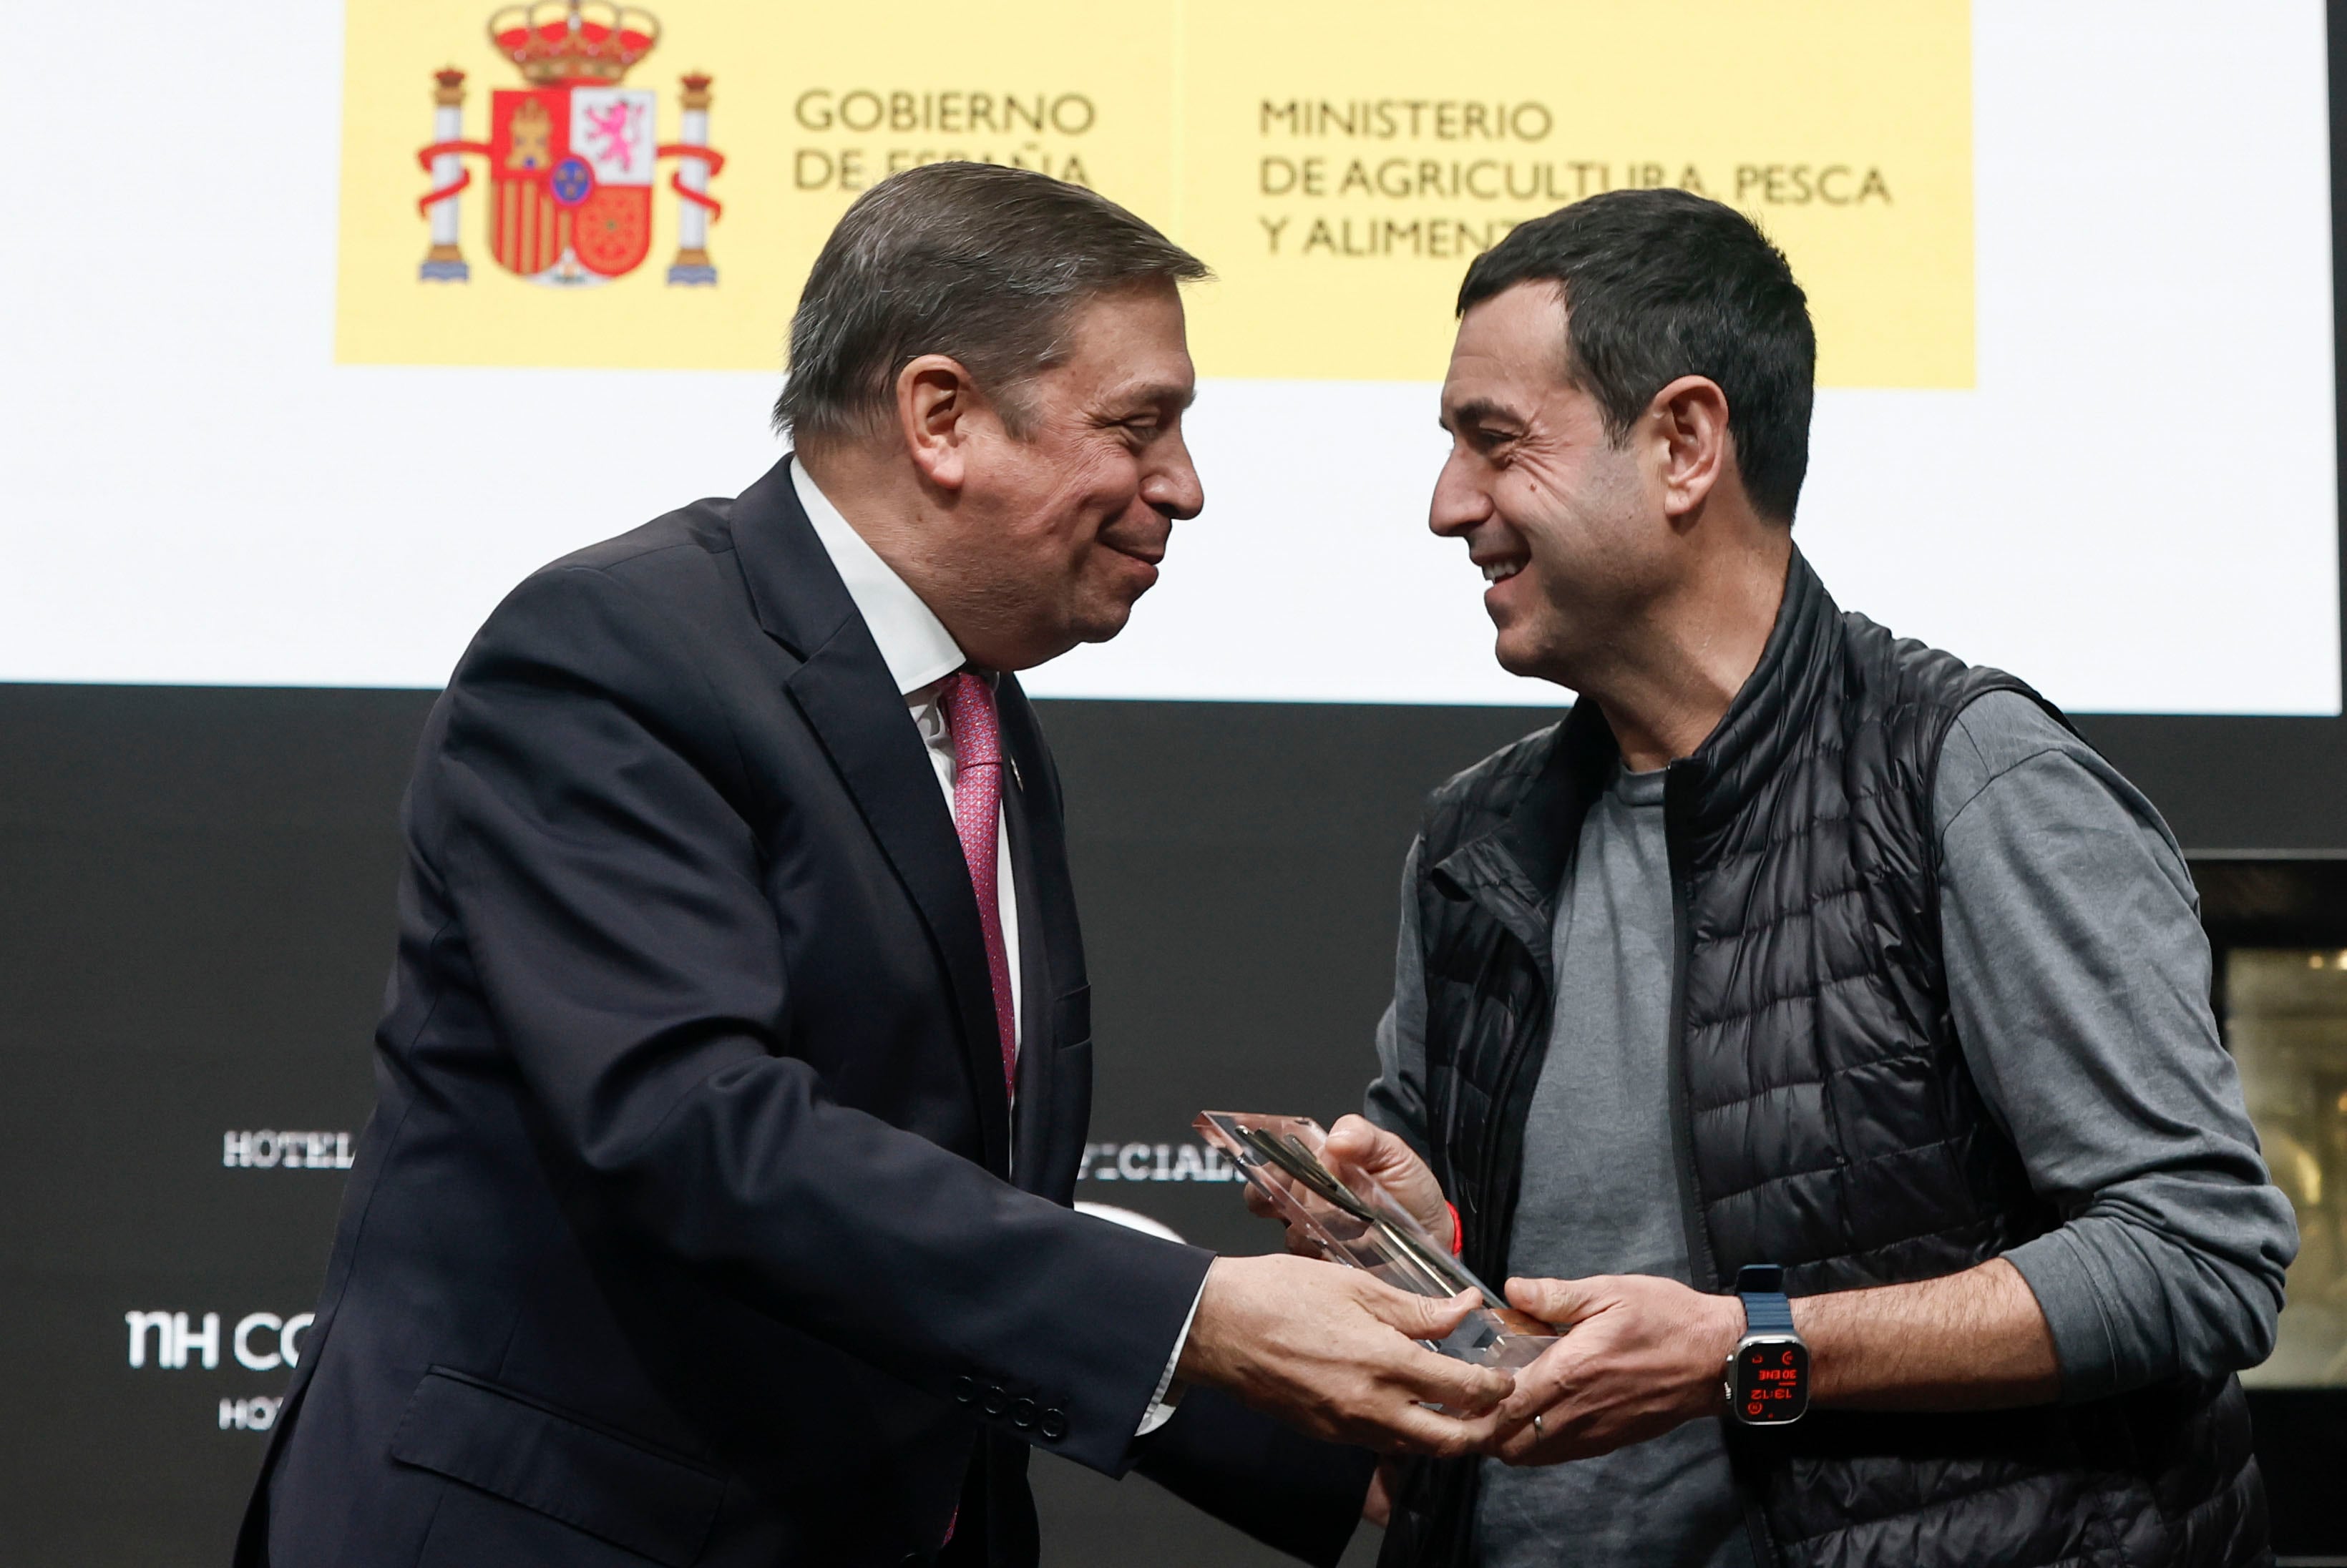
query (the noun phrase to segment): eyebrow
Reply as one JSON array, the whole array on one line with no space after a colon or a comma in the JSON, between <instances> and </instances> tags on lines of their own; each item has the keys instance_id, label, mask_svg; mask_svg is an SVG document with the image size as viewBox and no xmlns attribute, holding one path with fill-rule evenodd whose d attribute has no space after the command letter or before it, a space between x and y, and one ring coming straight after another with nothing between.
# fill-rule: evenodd
<instances>
[{"instance_id":1,"label":"eyebrow","mask_svg":"<svg viewBox=\"0 0 2347 1568\"><path fill-rule=\"evenodd\" d=\"M1119 394L1110 401L1119 403L1141 403L1154 407L1171 405L1177 410L1186 411L1194 402L1196 389L1194 384L1163 382L1145 384Z\"/></svg>"},{"instance_id":2,"label":"eyebrow","mask_svg":"<svg viewBox=\"0 0 2347 1568\"><path fill-rule=\"evenodd\" d=\"M1177 417L1192 406L1195 394L1195 386L1168 382L1141 383L1112 391L1094 402L1086 417L1104 424L1128 423L1143 412L1163 417Z\"/></svg>"},{"instance_id":3,"label":"eyebrow","mask_svg":"<svg viewBox=\"0 0 2347 1568\"><path fill-rule=\"evenodd\" d=\"M1520 425L1527 423L1521 412L1493 399L1475 398L1443 411L1437 421L1442 429L1451 432L1458 425L1477 423L1486 420L1495 419L1502 423Z\"/></svg>"}]
</instances>

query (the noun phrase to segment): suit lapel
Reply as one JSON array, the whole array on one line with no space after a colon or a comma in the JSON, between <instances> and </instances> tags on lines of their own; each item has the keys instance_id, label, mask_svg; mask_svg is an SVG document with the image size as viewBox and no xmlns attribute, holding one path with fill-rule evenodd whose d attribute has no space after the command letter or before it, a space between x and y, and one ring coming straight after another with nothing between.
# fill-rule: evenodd
<instances>
[{"instance_id":1,"label":"suit lapel","mask_svg":"<svg viewBox=\"0 0 2347 1568\"><path fill-rule=\"evenodd\" d=\"M1056 1125L1050 1112L1061 1105L1069 1090L1054 1080L1072 1069L1060 1049L1075 1042L1060 1038L1061 996L1085 983L1081 937L1066 858L1062 811L1041 730L1015 678L1006 674L998 682L997 697L1006 752L1015 765L1005 783L1005 809L1018 891L1022 955L1024 1044L1020 1065L1019 1160L1014 1169L1021 1186L1042 1192L1059 1169L1072 1163L1060 1145L1084 1137L1085 1127ZM1080 1097L1088 1104L1088 1084Z\"/></svg>"},{"instance_id":2,"label":"suit lapel","mask_svg":"<svg viewBox=\"0 0 2347 1568\"><path fill-rule=\"evenodd\" d=\"M1064 1070L1057 1031L1055 1001L1064 988L1053 909L1061 893L1038 861L1039 836L1051 837L1038 821L1035 801L1023 780L1036 767L1035 759L1023 755L1007 725L1006 749L1019 763L1006 779L1004 803L1020 938L1022 1044L1018 1065L1018 1097L1012 1134L1017 1153L1012 1168L1017 1186L1043 1193L1055 1168L1054 1145L1070 1135L1059 1114L1057 1075ZM1007 675L999 685L1004 693L1016 688Z\"/></svg>"},{"instance_id":3,"label":"suit lapel","mask_svg":"<svg viewBox=\"0 0 2347 1568\"><path fill-rule=\"evenodd\" d=\"M1046 938L1037 901L1032 850L1032 829L1020 789L1006 779L1004 809L1018 915L1020 952L1010 956L1020 967L1020 1012L1021 1046L1017 1065L1018 1100L1013 1113L1012 1135L1016 1154L1011 1166L1015 1184L1030 1190L1045 1171L1056 1050L1051 1026L1051 980Z\"/></svg>"},{"instance_id":4,"label":"suit lapel","mask_svg":"<svg viewBox=\"0 0 2347 1568\"><path fill-rule=\"evenodd\" d=\"M804 660L785 681L786 690L818 738L929 932L955 1002L971 1086L979 1105L985 1164L999 1174L1009 1168L1009 1111L985 950L972 885L930 761L887 666L796 498L785 460L734 503L733 536L762 626Z\"/></svg>"},{"instance_id":5,"label":"suit lapel","mask_svg":"<svg viewBox=\"0 0 2347 1568\"><path fill-rule=\"evenodd\" d=\"M1085 983L1082 948L1066 851L1063 808L1049 751L1032 710L1015 677L1006 673L998 679L997 700L1005 749L1013 765L1005 788L1006 812L1011 812L1016 871L1025 891L1021 901L1022 945L1034 947L1046 972L1046 993L1038 999L1049 1008L1060 994ZM1034 909L1033 938L1027 938L1030 901Z\"/></svg>"}]
</instances>

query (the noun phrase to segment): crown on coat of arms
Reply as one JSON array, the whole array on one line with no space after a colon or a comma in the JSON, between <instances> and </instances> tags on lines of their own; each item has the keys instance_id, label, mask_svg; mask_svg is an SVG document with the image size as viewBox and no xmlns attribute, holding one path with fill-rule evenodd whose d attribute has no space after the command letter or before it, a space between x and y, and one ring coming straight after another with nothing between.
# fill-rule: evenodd
<instances>
[{"instance_id":1,"label":"crown on coat of arms","mask_svg":"<svg viewBox=\"0 0 2347 1568\"><path fill-rule=\"evenodd\" d=\"M517 66L528 82L538 87L615 85L658 44L660 24L651 13L627 5L579 0L536 0L530 4L507 6L491 15L487 32L496 47Z\"/></svg>"}]
</instances>

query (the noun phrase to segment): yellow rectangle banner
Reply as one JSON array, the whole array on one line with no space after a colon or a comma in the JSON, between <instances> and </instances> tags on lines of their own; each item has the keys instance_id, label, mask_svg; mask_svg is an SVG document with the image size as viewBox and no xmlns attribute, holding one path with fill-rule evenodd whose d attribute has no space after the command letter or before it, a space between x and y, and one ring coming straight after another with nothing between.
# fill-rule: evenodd
<instances>
[{"instance_id":1,"label":"yellow rectangle banner","mask_svg":"<svg viewBox=\"0 0 2347 1568\"><path fill-rule=\"evenodd\" d=\"M856 194L895 169L952 157L1019 164L1100 188L1202 255L1219 280L1192 291L1193 350L1205 376L1426 381L1440 378L1465 266L1514 225L1603 189L1667 185L1698 189L1748 211L1788 252L1818 321L1824 385L1968 387L1973 362L1970 23L1965 0L1687 0L1663 12L1607 0L1496 0L1469 11L1413 0L1184 0L1141 18L1062 0L1020 0L954 22L726 0L673 0L659 15L554 0L495 14L457 0L348 0L335 351L343 363L776 369L794 298L825 237Z\"/></svg>"}]
</instances>

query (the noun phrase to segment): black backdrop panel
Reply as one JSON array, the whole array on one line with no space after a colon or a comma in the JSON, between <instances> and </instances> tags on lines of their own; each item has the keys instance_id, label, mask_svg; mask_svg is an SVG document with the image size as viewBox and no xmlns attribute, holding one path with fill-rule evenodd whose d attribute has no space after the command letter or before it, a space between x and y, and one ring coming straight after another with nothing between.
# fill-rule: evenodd
<instances>
[{"instance_id":1,"label":"black backdrop panel","mask_svg":"<svg viewBox=\"0 0 2347 1568\"><path fill-rule=\"evenodd\" d=\"M0 687L0 1378L10 1418L0 1458L0 1563L150 1565L220 1562L321 1276L348 1152L373 1101L367 1044L390 954L398 800L428 693ZM1071 792L1071 832L1095 983L1099 1086L1083 1200L1136 1211L1212 1247L1261 1251L1275 1243L1190 1135L1190 1116L1208 1105L1336 1115L1357 1105L1389 980L1399 865L1429 786L1550 716L1530 710L1053 703L1044 710ZM2339 721L2091 720L2088 731L2151 790L2195 847L2347 846ZM1053 1563L1249 1563L1272 1560L1140 1481L1118 1485L1048 1459L1037 1470Z\"/></svg>"},{"instance_id":2,"label":"black backdrop panel","mask_svg":"<svg viewBox=\"0 0 2347 1568\"><path fill-rule=\"evenodd\" d=\"M396 802L426 695L16 688L0 691L0 1366L11 1413L0 1471L0 1562L149 1565L223 1562L237 1495L249 1483L268 1414L285 1373L241 1366L234 1338L242 1324L249 1360L282 1357L282 1324L311 1308L340 1196L342 1136L358 1132L372 1099L366 1039L390 952ZM283 1136L236 1145L265 1165L224 1166L230 1134L328 1134L289 1165ZM130 1366L128 1313L164 1315L139 1334L142 1367Z\"/></svg>"}]
</instances>

